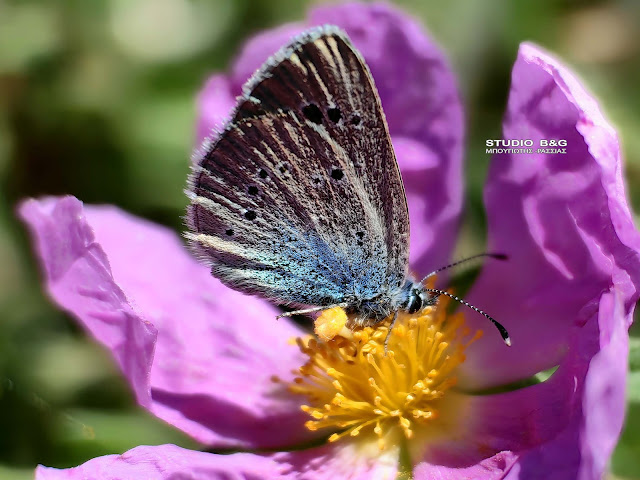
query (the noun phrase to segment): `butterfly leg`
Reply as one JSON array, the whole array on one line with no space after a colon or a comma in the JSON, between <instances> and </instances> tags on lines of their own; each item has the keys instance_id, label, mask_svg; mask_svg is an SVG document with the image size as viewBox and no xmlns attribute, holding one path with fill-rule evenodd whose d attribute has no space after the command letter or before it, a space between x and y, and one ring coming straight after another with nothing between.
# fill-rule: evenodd
<instances>
[{"instance_id":1,"label":"butterfly leg","mask_svg":"<svg viewBox=\"0 0 640 480\"><path fill-rule=\"evenodd\" d=\"M388 332L385 338L384 343L384 347L385 355L387 354L388 348L388 342L389 342L392 330L397 320L398 316L398 311L396 311L392 320L389 326Z\"/></svg>"},{"instance_id":2,"label":"butterfly leg","mask_svg":"<svg viewBox=\"0 0 640 480\"><path fill-rule=\"evenodd\" d=\"M322 306L288 312L283 313L276 316L276 320L283 317L290 317L296 315L300 315L304 314L311 313L337 307L345 308L349 305L343 303L342 304L338 304L326 306Z\"/></svg>"}]
</instances>

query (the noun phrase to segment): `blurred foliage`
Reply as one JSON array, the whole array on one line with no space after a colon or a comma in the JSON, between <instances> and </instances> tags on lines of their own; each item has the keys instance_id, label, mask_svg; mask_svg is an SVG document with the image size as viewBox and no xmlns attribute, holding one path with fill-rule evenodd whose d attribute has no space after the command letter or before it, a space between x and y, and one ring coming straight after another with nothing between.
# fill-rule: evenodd
<instances>
[{"instance_id":1,"label":"blurred foliage","mask_svg":"<svg viewBox=\"0 0 640 480\"><path fill-rule=\"evenodd\" d=\"M96 455L122 452L138 444L176 443L192 448L192 441L139 409L106 352L88 340L66 316L51 306L41 291L39 276L25 233L14 217L15 203L27 196L70 193L89 203L111 203L180 231L185 202L183 191L194 134L195 96L209 73L225 70L245 38L258 30L303 18L309 2L290 0L267 1L111 0L0 0L0 347L0 478L31 478L36 463L62 467L77 465ZM625 156L629 196L636 211L640 210L640 56L640 3L632 0L607 1L487 0L480 2L430 0L398 3L421 19L449 56L457 73L467 108L467 214L458 251L468 253L480 250L485 236L482 187L489 159L484 152L484 139L499 137L511 69L520 41L531 40L556 53L582 77L620 132ZM640 383L635 372L631 374L628 423L612 463L616 478L632 478L640 472Z\"/></svg>"}]
</instances>

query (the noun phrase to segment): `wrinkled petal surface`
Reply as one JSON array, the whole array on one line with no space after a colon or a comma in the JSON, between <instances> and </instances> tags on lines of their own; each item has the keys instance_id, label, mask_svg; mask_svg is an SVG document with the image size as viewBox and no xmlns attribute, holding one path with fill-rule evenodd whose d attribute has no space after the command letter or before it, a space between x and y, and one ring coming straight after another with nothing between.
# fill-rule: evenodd
<instances>
[{"instance_id":1,"label":"wrinkled petal surface","mask_svg":"<svg viewBox=\"0 0 640 480\"><path fill-rule=\"evenodd\" d=\"M602 478L621 431L624 419L626 373L626 362L620 362L621 357L626 360L628 353L628 338L626 322L632 318L626 313L623 299L619 292L613 291L602 296L597 321L589 321L584 328L587 332L571 346L577 352L570 355L575 367L573 383L576 387L575 406L570 416L565 419L566 427L555 437L548 442L524 452L506 478L510 480L532 480L542 478L554 480L576 479L583 480L598 480Z\"/></svg>"},{"instance_id":2,"label":"wrinkled petal surface","mask_svg":"<svg viewBox=\"0 0 640 480\"><path fill-rule=\"evenodd\" d=\"M303 423L306 418L299 408L299 400L285 393L270 377L290 378L290 371L303 363L299 351L288 340L304 333L285 319L275 321L276 309L261 300L243 295L225 287L189 255L176 234L167 229L127 214L114 207L85 207L74 197L26 201L19 211L33 234L45 275L47 287L53 299L80 321L98 341L110 349L136 393L139 403L200 441L217 446L265 447L294 444L307 436Z\"/></svg>"},{"instance_id":3,"label":"wrinkled petal surface","mask_svg":"<svg viewBox=\"0 0 640 480\"><path fill-rule=\"evenodd\" d=\"M441 464L430 464L427 462L421 462L414 468L413 477L414 480L465 480L469 479L498 480L503 479L506 471L511 467L514 461L514 455L509 452L502 452L489 458L480 460L476 463L461 467L451 467Z\"/></svg>"},{"instance_id":4,"label":"wrinkled petal surface","mask_svg":"<svg viewBox=\"0 0 640 480\"><path fill-rule=\"evenodd\" d=\"M626 311L630 312L638 296L637 287L640 283L640 240L625 199L619 144L615 131L602 115L596 102L564 66L536 46L523 43L513 70L511 91L504 123L504 139L533 139L535 149L541 140L566 140L566 153L548 154L543 153L500 155L493 158L485 194L489 233L489 250L509 255L508 261L487 263L467 300L491 314L504 324L511 334L513 348L504 348L496 332L478 315L467 315L472 327L485 329L486 335L469 348L461 384L467 388L480 388L521 379L559 364L565 356L571 340L597 311L601 295L613 288L622 296ZM625 363L627 357L620 356L619 361Z\"/></svg>"},{"instance_id":5,"label":"wrinkled petal surface","mask_svg":"<svg viewBox=\"0 0 640 480\"><path fill-rule=\"evenodd\" d=\"M640 240L625 199L618 142L614 129L605 121L595 102L566 68L536 46L523 44L514 68L511 91L504 127L504 139L531 139L536 147L541 140L566 140L566 153L502 154L493 159L485 196L489 219L490 250L509 255L507 262L488 262L468 298L472 303L490 312L509 328L513 344L510 350L502 345L498 335L478 317L467 315L471 328L481 328L489 333L470 347L459 386L463 391L480 389L528 377L549 367L560 366L550 379L542 384L502 394L470 396L467 402L466 434L429 447L416 467L416 478L465 478L469 476L528 479L594 479L601 478L621 430L624 416L628 332L640 280Z\"/></svg>"},{"instance_id":6,"label":"wrinkled petal surface","mask_svg":"<svg viewBox=\"0 0 640 480\"><path fill-rule=\"evenodd\" d=\"M600 479L619 436L624 417L626 365L620 358L626 359L628 348L627 323L629 319L619 292L613 289L600 297L598 309L581 329L579 335L573 338L567 355L558 369L546 382L508 393L467 397L461 424L465 426L463 432L435 445L428 446L414 470L416 480L425 479L504 478L523 480L534 479Z\"/></svg>"},{"instance_id":7,"label":"wrinkled petal surface","mask_svg":"<svg viewBox=\"0 0 640 480\"><path fill-rule=\"evenodd\" d=\"M332 478L343 480L394 480L397 472L397 462L385 456L379 459L371 458L367 461L351 446L324 446L312 449L267 455L258 455L247 453L238 453L227 455L220 455L183 449L174 445L139 446L121 455L112 455L95 458L78 467L67 469L58 469L39 466L36 470L36 480L82 480L89 479L110 480L133 479L158 480L181 479L200 480L222 479L247 480L279 479L288 480L324 480Z\"/></svg>"},{"instance_id":8,"label":"wrinkled petal surface","mask_svg":"<svg viewBox=\"0 0 640 480\"><path fill-rule=\"evenodd\" d=\"M93 230L85 220L81 202L71 197L61 199L49 198L41 201L29 200L20 206L20 215L27 224L33 236L49 294L65 311L72 312L89 333L111 351L119 367L126 375L140 404L148 409L151 404L148 376L157 337L157 329L132 308L125 294L112 277L107 254L95 240Z\"/></svg>"},{"instance_id":9,"label":"wrinkled petal surface","mask_svg":"<svg viewBox=\"0 0 640 480\"><path fill-rule=\"evenodd\" d=\"M299 451L281 452L274 455L274 459L283 467L283 478L294 480L322 480L329 479L362 480L396 480L398 469L398 458L399 454L397 448L392 448L382 453L377 449L377 445L363 445L356 442L339 442Z\"/></svg>"},{"instance_id":10,"label":"wrinkled petal surface","mask_svg":"<svg viewBox=\"0 0 640 480\"><path fill-rule=\"evenodd\" d=\"M161 445L159 446L143 446L137 447L121 455L112 455L95 458L78 467L67 469L58 469L39 466L36 471L35 480L83 480L88 479L111 480L135 479L156 480L172 480L179 479L202 480L220 479L251 480L279 478L282 467L268 457L244 453L239 453L228 455L220 455L188 450L172 445Z\"/></svg>"},{"instance_id":11,"label":"wrinkled petal surface","mask_svg":"<svg viewBox=\"0 0 640 480\"><path fill-rule=\"evenodd\" d=\"M295 35L306 28L326 24L335 24L345 30L368 64L377 85L406 189L411 221L411 268L417 272L426 273L446 263L454 245L462 202L462 157L463 127L462 108L454 76L441 52L412 18L385 4L348 3L340 5L319 7L311 11L306 24L289 24L257 35L246 44L234 65L228 84L228 94L222 95L207 83L200 96L199 136L217 126L210 118L220 118L218 112L228 108L228 99L241 92L241 86L262 63Z\"/></svg>"}]
</instances>

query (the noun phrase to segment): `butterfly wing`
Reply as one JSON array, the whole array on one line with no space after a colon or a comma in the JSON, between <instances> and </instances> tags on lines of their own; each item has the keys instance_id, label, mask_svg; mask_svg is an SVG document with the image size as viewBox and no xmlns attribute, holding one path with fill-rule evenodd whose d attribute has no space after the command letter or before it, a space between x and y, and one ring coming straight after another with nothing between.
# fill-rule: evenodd
<instances>
[{"instance_id":1,"label":"butterfly wing","mask_svg":"<svg viewBox=\"0 0 640 480\"><path fill-rule=\"evenodd\" d=\"M344 33L335 27L325 26L304 33L266 62L247 83L231 120L217 140L205 148L191 175L187 221L191 232L186 234L197 254L211 265L212 273L230 287L247 293L260 295L279 303L322 306L340 303L355 305L365 299L387 298L404 284L408 263L409 220L404 189L377 92L367 67Z\"/></svg>"}]
</instances>

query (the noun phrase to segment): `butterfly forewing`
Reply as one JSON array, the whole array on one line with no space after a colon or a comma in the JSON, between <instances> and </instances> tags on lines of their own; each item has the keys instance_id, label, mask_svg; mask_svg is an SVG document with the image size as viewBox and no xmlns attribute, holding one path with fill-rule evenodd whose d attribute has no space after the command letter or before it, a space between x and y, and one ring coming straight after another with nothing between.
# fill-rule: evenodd
<instances>
[{"instance_id":1,"label":"butterfly forewing","mask_svg":"<svg viewBox=\"0 0 640 480\"><path fill-rule=\"evenodd\" d=\"M407 271L409 223L404 190L377 93L367 67L344 34L334 27L322 27L303 34L269 60L249 81L229 124L215 142L208 147L192 174L188 221L192 232L187 234L198 253L211 264L213 274L233 288L284 303L306 305L354 304L364 299L373 299L397 291L404 282Z\"/></svg>"}]
</instances>

